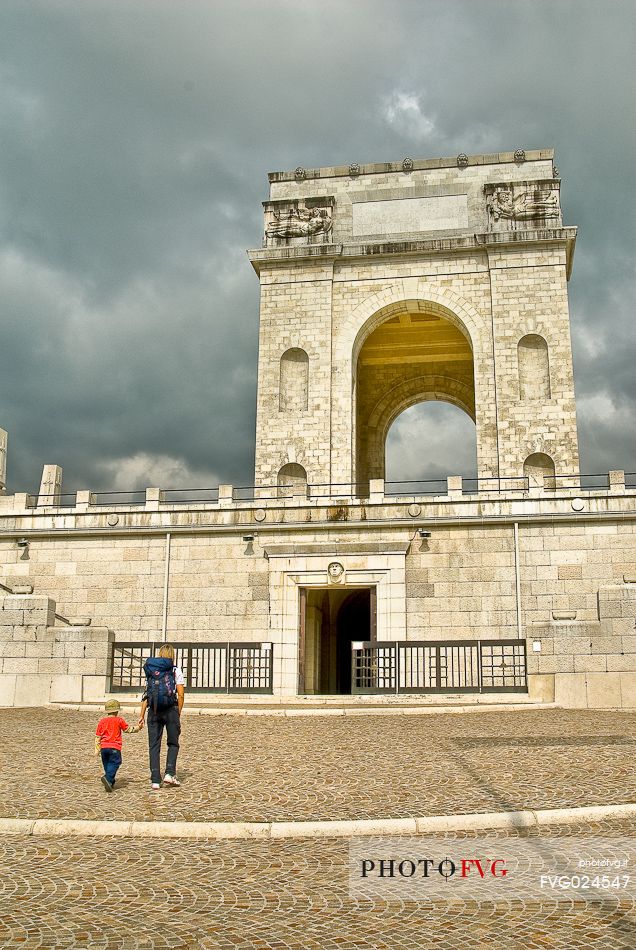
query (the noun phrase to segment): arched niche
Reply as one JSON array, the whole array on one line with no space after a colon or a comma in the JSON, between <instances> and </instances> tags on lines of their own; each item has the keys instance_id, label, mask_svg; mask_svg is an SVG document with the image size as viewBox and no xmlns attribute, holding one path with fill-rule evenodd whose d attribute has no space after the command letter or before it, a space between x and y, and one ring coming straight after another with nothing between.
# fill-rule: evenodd
<instances>
[{"instance_id":1,"label":"arched niche","mask_svg":"<svg viewBox=\"0 0 636 950\"><path fill-rule=\"evenodd\" d=\"M473 351L468 333L457 318L439 305L422 301L405 301L400 305L393 305L371 319L369 332L356 342L355 389L356 421L355 428L357 482L364 485L368 479L385 478L385 442L391 424L402 412L415 404L429 400L441 400L458 406L475 420L475 392Z\"/></svg>"},{"instance_id":2,"label":"arched niche","mask_svg":"<svg viewBox=\"0 0 636 950\"><path fill-rule=\"evenodd\" d=\"M555 465L553 459L545 453L534 453L526 458L523 467L523 474L528 479L528 488L540 487L555 488Z\"/></svg>"},{"instance_id":3,"label":"arched niche","mask_svg":"<svg viewBox=\"0 0 636 950\"><path fill-rule=\"evenodd\" d=\"M301 465L297 463L287 463L281 467L278 473L277 480L277 494L279 498L293 497L298 496L307 497L307 474L305 468Z\"/></svg>"},{"instance_id":4,"label":"arched niche","mask_svg":"<svg viewBox=\"0 0 636 950\"><path fill-rule=\"evenodd\" d=\"M538 401L545 402L551 398L548 344L544 338L536 334L528 334L519 341L517 349L520 399L524 401Z\"/></svg>"},{"instance_id":5,"label":"arched niche","mask_svg":"<svg viewBox=\"0 0 636 950\"><path fill-rule=\"evenodd\" d=\"M290 348L282 356L280 361L279 410L283 412L302 412L308 408L309 369L309 360L307 352L300 348Z\"/></svg>"}]
</instances>

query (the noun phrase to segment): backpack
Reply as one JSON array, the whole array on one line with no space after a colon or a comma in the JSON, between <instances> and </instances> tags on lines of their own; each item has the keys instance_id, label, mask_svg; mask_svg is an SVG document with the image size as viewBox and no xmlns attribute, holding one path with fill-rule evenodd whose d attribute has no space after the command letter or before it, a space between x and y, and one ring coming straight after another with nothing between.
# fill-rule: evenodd
<instances>
[{"instance_id":1,"label":"backpack","mask_svg":"<svg viewBox=\"0 0 636 950\"><path fill-rule=\"evenodd\" d=\"M173 660L160 657L150 657L144 664L144 670L147 680L146 696L148 705L155 713L159 710L165 710L177 704L177 695Z\"/></svg>"}]
</instances>

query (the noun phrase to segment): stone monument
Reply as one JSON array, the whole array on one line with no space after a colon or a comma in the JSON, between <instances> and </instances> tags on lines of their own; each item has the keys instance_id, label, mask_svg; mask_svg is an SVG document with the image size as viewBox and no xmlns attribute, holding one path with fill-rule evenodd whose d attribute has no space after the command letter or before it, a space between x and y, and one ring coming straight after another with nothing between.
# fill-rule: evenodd
<instances>
[{"instance_id":1,"label":"stone monument","mask_svg":"<svg viewBox=\"0 0 636 950\"><path fill-rule=\"evenodd\" d=\"M354 484L360 488L384 476L384 446L390 425L404 409L423 400L444 400L461 408L475 421L479 478L492 479L577 472L578 456L567 290L577 229L563 226L552 150L518 152L439 160L327 168L270 174L270 200L265 202L265 246L249 253L261 283L256 463L256 484Z\"/></svg>"}]
</instances>

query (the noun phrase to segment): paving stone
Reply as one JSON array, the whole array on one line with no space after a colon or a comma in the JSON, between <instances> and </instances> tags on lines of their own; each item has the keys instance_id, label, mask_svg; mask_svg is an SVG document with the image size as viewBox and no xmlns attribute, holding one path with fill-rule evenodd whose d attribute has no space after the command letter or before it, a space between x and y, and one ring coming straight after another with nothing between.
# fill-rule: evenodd
<instances>
[{"instance_id":1,"label":"paving stone","mask_svg":"<svg viewBox=\"0 0 636 950\"><path fill-rule=\"evenodd\" d=\"M356 899L349 897L347 841L331 839L282 841L178 841L158 850L157 843L137 840L30 838L13 836L0 839L0 946L16 948L97 948L101 950L164 950L169 948L215 950L407 950L418 948L483 950L488 947L571 950L634 948L636 912L631 899L573 900L474 900L462 904L392 899ZM636 821L551 830L551 835L604 834L636 835ZM450 848L471 835L438 836ZM522 835L535 838L538 850L545 836L527 830ZM519 832L497 832L496 837L517 837Z\"/></svg>"},{"instance_id":2,"label":"paving stone","mask_svg":"<svg viewBox=\"0 0 636 950\"><path fill-rule=\"evenodd\" d=\"M178 767L182 788L150 792L146 733L124 737L123 761L114 795L105 794L100 782L101 766L93 754L93 735L99 713L37 708L3 710L0 719L0 746L3 750L1 813L5 817L188 821L297 821L395 818L616 804L633 801L636 784L636 713L595 710L522 710L455 715L330 717L224 716L184 716ZM137 717L126 713L129 723Z\"/></svg>"}]
</instances>

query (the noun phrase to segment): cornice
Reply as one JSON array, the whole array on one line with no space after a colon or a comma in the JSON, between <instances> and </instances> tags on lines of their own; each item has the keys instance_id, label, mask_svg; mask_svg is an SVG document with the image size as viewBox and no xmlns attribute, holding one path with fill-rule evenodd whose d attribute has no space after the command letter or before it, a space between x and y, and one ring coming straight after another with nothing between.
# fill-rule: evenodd
<instances>
[{"instance_id":1,"label":"cornice","mask_svg":"<svg viewBox=\"0 0 636 950\"><path fill-rule=\"evenodd\" d=\"M370 241L335 244L326 244L282 246L252 249L247 251L248 257L258 275L263 265L278 266L314 261L334 262L339 260L378 259L400 256L411 257L424 254L443 254L469 252L486 249L542 244L565 245L567 256L567 276L570 276L577 231L574 226L531 230L492 232L444 238Z\"/></svg>"}]
</instances>

